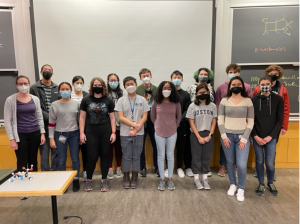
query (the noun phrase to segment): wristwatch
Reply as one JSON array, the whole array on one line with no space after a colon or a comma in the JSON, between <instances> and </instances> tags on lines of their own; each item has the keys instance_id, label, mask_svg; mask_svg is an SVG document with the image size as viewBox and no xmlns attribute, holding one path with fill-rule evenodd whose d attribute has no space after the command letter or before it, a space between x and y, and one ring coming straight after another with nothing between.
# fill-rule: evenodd
<instances>
[{"instance_id":1,"label":"wristwatch","mask_svg":"<svg viewBox=\"0 0 300 224\"><path fill-rule=\"evenodd\" d=\"M213 137L213 134L210 133L209 136Z\"/></svg>"}]
</instances>

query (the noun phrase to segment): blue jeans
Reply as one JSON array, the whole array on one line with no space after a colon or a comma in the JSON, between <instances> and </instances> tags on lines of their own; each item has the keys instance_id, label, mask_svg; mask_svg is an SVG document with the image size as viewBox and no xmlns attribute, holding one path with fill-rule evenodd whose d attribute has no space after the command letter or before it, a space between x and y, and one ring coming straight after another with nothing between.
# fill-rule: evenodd
<instances>
[{"instance_id":1,"label":"blue jeans","mask_svg":"<svg viewBox=\"0 0 300 224\"><path fill-rule=\"evenodd\" d=\"M50 146L50 142L48 132L48 128L45 128L45 143L42 145L40 145L40 159L41 171L55 171L57 170L58 162L58 155L57 148L51 148ZM49 151L51 151L51 166L50 168L49 161ZM47 127L49 123L45 123L45 127Z\"/></svg>"},{"instance_id":2,"label":"blue jeans","mask_svg":"<svg viewBox=\"0 0 300 224\"><path fill-rule=\"evenodd\" d=\"M238 173L238 189L244 189L246 180L247 170L247 164L249 152L250 142L249 138L244 148L240 150L239 148L239 144L241 135L227 133L227 136L231 142L229 148L226 148L223 144L222 138L221 141L222 145L226 159L227 163L226 168L227 166L227 171L230 183L236 185L235 165L236 167L237 165Z\"/></svg>"},{"instance_id":3,"label":"blue jeans","mask_svg":"<svg viewBox=\"0 0 300 224\"><path fill-rule=\"evenodd\" d=\"M177 136L177 132L172 135L173 136L167 137L161 137L155 133L155 137L157 148L157 160L159 172L161 179L164 179L164 164L165 154L167 155L168 171L168 177L171 178L173 173L174 165L174 155L175 147Z\"/></svg>"},{"instance_id":4,"label":"blue jeans","mask_svg":"<svg viewBox=\"0 0 300 224\"><path fill-rule=\"evenodd\" d=\"M258 179L260 184L264 184L264 161L265 159L266 170L268 183L273 183L275 170L274 164L276 151L276 147L277 139L272 139L271 141L264 145L260 145L254 140L253 144L254 148L256 157L256 170Z\"/></svg>"},{"instance_id":5,"label":"blue jeans","mask_svg":"<svg viewBox=\"0 0 300 224\"><path fill-rule=\"evenodd\" d=\"M77 173L76 177L79 177L80 166L79 153L79 130L74 130L76 131L64 132L59 132L55 131L54 135L54 139L57 147L58 155L58 170L62 171L66 170L67 150L67 146L69 145L71 159L72 161L72 168L77 171ZM62 135L66 137L66 141L67 142L63 143L59 141L59 136Z\"/></svg>"}]
</instances>

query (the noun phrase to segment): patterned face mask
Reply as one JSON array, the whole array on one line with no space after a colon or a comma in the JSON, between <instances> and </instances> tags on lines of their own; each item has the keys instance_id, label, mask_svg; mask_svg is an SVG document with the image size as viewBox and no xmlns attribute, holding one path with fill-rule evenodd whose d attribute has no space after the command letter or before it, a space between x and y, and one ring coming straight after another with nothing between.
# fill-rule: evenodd
<instances>
[{"instance_id":1,"label":"patterned face mask","mask_svg":"<svg viewBox=\"0 0 300 224\"><path fill-rule=\"evenodd\" d=\"M260 86L260 91L263 93L267 93L271 91L271 86Z\"/></svg>"}]
</instances>

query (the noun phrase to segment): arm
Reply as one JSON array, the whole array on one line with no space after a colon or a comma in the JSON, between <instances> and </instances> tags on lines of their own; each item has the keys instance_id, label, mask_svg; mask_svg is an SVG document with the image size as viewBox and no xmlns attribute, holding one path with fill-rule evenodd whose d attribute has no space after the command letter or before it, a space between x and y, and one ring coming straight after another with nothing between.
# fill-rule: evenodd
<instances>
[{"instance_id":1,"label":"arm","mask_svg":"<svg viewBox=\"0 0 300 224\"><path fill-rule=\"evenodd\" d=\"M56 124L56 120L57 120L56 114L53 107L53 103L50 107L49 112L49 122L48 126L49 134L50 144L51 148L57 148L54 138L54 133Z\"/></svg>"},{"instance_id":2,"label":"arm","mask_svg":"<svg viewBox=\"0 0 300 224\"><path fill-rule=\"evenodd\" d=\"M156 112L157 104L154 100L153 102L150 113L150 117L153 124L155 124L156 118Z\"/></svg>"},{"instance_id":3,"label":"arm","mask_svg":"<svg viewBox=\"0 0 300 224\"><path fill-rule=\"evenodd\" d=\"M248 97L251 98L252 96L252 89L250 85L248 83L246 89Z\"/></svg>"},{"instance_id":4,"label":"arm","mask_svg":"<svg viewBox=\"0 0 300 224\"><path fill-rule=\"evenodd\" d=\"M12 101L7 98L5 102L4 109L4 119L5 129L7 134L10 141L10 147L14 150L18 150L18 145L15 139L13 132L13 128L12 123L14 110L13 112L12 107Z\"/></svg>"},{"instance_id":5,"label":"arm","mask_svg":"<svg viewBox=\"0 0 300 224\"><path fill-rule=\"evenodd\" d=\"M181 120L182 115L181 112L181 108L180 103L176 103L176 123L177 127L179 127Z\"/></svg>"},{"instance_id":6,"label":"arm","mask_svg":"<svg viewBox=\"0 0 300 224\"><path fill-rule=\"evenodd\" d=\"M110 121L111 125L112 133L110 137L110 139L111 143L115 142L116 138L116 121L115 112L111 112L110 114L109 112Z\"/></svg>"},{"instance_id":7,"label":"arm","mask_svg":"<svg viewBox=\"0 0 300 224\"><path fill-rule=\"evenodd\" d=\"M254 96L258 94L260 91L260 89L258 85L257 88L256 86L252 95Z\"/></svg>"},{"instance_id":8,"label":"arm","mask_svg":"<svg viewBox=\"0 0 300 224\"><path fill-rule=\"evenodd\" d=\"M246 118L247 122L246 128L244 133L240 140L240 142L244 143L245 144L246 144L250 134L254 125L254 108L251 100L249 98L249 101L247 107L247 114Z\"/></svg>"},{"instance_id":9,"label":"arm","mask_svg":"<svg viewBox=\"0 0 300 224\"><path fill-rule=\"evenodd\" d=\"M36 111L35 115L36 113L36 118L40 127L41 139L40 145L43 145L45 142L45 134L44 136L45 131L44 122L42 112L40 105L40 101L37 97L36 99Z\"/></svg>"},{"instance_id":10,"label":"arm","mask_svg":"<svg viewBox=\"0 0 300 224\"><path fill-rule=\"evenodd\" d=\"M222 139L228 138L227 137L225 130L225 104L224 106L223 101L221 101L218 109L218 125L221 136Z\"/></svg>"},{"instance_id":11,"label":"arm","mask_svg":"<svg viewBox=\"0 0 300 224\"><path fill-rule=\"evenodd\" d=\"M283 121L281 132L282 135L285 134L288 129L289 115L290 111L290 107L288 91L287 91L286 87L282 87L284 88L283 103L284 102Z\"/></svg>"},{"instance_id":12,"label":"arm","mask_svg":"<svg viewBox=\"0 0 300 224\"><path fill-rule=\"evenodd\" d=\"M80 138L80 144L84 144L86 141L86 137L84 132L85 128L86 115L86 111L80 110L79 122Z\"/></svg>"},{"instance_id":13,"label":"arm","mask_svg":"<svg viewBox=\"0 0 300 224\"><path fill-rule=\"evenodd\" d=\"M144 111L146 112L143 112L142 118L138 124L142 125L141 126L141 128L146 121L147 121L148 111ZM129 136L135 136L136 134L140 129L134 128L136 129L134 129L129 132Z\"/></svg>"},{"instance_id":14,"label":"arm","mask_svg":"<svg viewBox=\"0 0 300 224\"><path fill-rule=\"evenodd\" d=\"M280 133L283 122L284 112L284 106L283 99L281 97L277 97L279 98L279 101L277 105L276 114L276 123L273 128L270 134L270 137L275 138L279 137L278 136L278 133Z\"/></svg>"},{"instance_id":15,"label":"arm","mask_svg":"<svg viewBox=\"0 0 300 224\"><path fill-rule=\"evenodd\" d=\"M200 136L194 123L194 119L189 118L188 121L189 119L189 123L193 133L194 133L197 138L199 143L201 144L205 144L205 142L204 138L203 138Z\"/></svg>"},{"instance_id":16,"label":"arm","mask_svg":"<svg viewBox=\"0 0 300 224\"><path fill-rule=\"evenodd\" d=\"M217 88L217 90L215 94L215 103L217 108L219 108L220 103L222 99L221 92L220 88Z\"/></svg>"},{"instance_id":17,"label":"arm","mask_svg":"<svg viewBox=\"0 0 300 224\"><path fill-rule=\"evenodd\" d=\"M123 112L121 111L117 111L118 113L119 118L120 122L121 122L131 127L135 127L134 128L141 126L140 125L133 122L125 117L124 116Z\"/></svg>"},{"instance_id":18,"label":"arm","mask_svg":"<svg viewBox=\"0 0 300 224\"><path fill-rule=\"evenodd\" d=\"M188 94L185 100L183 109L182 118L181 120L184 121L186 120L186 114L189 107L191 103L190 96L189 98Z\"/></svg>"}]
</instances>

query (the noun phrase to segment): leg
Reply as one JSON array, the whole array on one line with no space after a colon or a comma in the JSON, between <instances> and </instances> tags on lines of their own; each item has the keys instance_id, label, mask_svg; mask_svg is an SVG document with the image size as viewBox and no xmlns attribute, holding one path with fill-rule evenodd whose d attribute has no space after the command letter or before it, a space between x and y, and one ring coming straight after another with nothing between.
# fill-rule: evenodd
<instances>
[{"instance_id":1,"label":"leg","mask_svg":"<svg viewBox=\"0 0 300 224\"><path fill-rule=\"evenodd\" d=\"M263 147L265 147L265 145L263 146L259 145L256 141L257 140L253 139L253 144L255 153L256 165L257 179L258 177L259 184L264 184L264 154Z\"/></svg>"},{"instance_id":2,"label":"leg","mask_svg":"<svg viewBox=\"0 0 300 224\"><path fill-rule=\"evenodd\" d=\"M18 144L18 150L15 150L15 152L17 160L17 171L23 172L22 171L24 170L21 168L26 167L27 167L28 162L29 146L29 139L30 133L19 133L19 137L20 141L16 144Z\"/></svg>"},{"instance_id":3,"label":"leg","mask_svg":"<svg viewBox=\"0 0 300 224\"><path fill-rule=\"evenodd\" d=\"M115 141L114 143L110 145L109 158L109 168L112 168L113 156L113 150L115 145Z\"/></svg>"},{"instance_id":4,"label":"leg","mask_svg":"<svg viewBox=\"0 0 300 224\"><path fill-rule=\"evenodd\" d=\"M273 139L265 145L265 160L266 168L268 183L273 183L274 179L275 169L275 165L274 167L275 162L276 146L276 139Z\"/></svg>"},{"instance_id":5,"label":"leg","mask_svg":"<svg viewBox=\"0 0 300 224\"><path fill-rule=\"evenodd\" d=\"M163 179L164 179L164 164L165 154L166 142L166 138L161 137L155 133L155 137L157 148L157 162L160 175L160 178Z\"/></svg>"},{"instance_id":6,"label":"leg","mask_svg":"<svg viewBox=\"0 0 300 224\"><path fill-rule=\"evenodd\" d=\"M191 163L192 159L191 152L190 137L191 133L190 130L190 126L187 122L186 125L186 138L184 154L184 161L185 169L187 169L191 168Z\"/></svg>"},{"instance_id":7,"label":"leg","mask_svg":"<svg viewBox=\"0 0 300 224\"><path fill-rule=\"evenodd\" d=\"M48 128L45 128L45 142L44 144L40 146L40 157L41 171L50 171L49 160L49 154L50 144L48 132ZM45 127L49 126L48 125L46 122Z\"/></svg>"},{"instance_id":8,"label":"leg","mask_svg":"<svg viewBox=\"0 0 300 224\"><path fill-rule=\"evenodd\" d=\"M80 148L82 156L83 170L86 171L86 167L87 153L87 149L86 144L82 144L81 146L80 144Z\"/></svg>"},{"instance_id":9,"label":"leg","mask_svg":"<svg viewBox=\"0 0 300 224\"><path fill-rule=\"evenodd\" d=\"M220 151L220 161L219 162L221 166L226 166L227 164L226 163L226 159L224 151L222 146L221 144Z\"/></svg>"},{"instance_id":10,"label":"leg","mask_svg":"<svg viewBox=\"0 0 300 224\"><path fill-rule=\"evenodd\" d=\"M240 151L239 146L237 143L235 147L236 157L236 164L238 171L238 189L244 189L245 187L246 178L247 172L247 164L249 153L250 144L250 140L248 139L246 146L241 150Z\"/></svg>"},{"instance_id":11,"label":"leg","mask_svg":"<svg viewBox=\"0 0 300 224\"><path fill-rule=\"evenodd\" d=\"M204 144L203 143L202 158L202 162L201 160L202 166L202 173L204 174L208 174L206 173L210 172L210 165L212 156L213 148L213 144L214 140L215 139L211 138L210 141ZM205 137L209 135L209 131L203 131L199 133L200 135L201 136Z\"/></svg>"},{"instance_id":12,"label":"leg","mask_svg":"<svg viewBox=\"0 0 300 224\"><path fill-rule=\"evenodd\" d=\"M117 130L116 133L116 140L114 146L115 144L115 158L116 156L117 167L121 167L122 157L122 152L120 140L120 130Z\"/></svg>"},{"instance_id":13,"label":"leg","mask_svg":"<svg viewBox=\"0 0 300 224\"><path fill-rule=\"evenodd\" d=\"M61 171L65 171L66 169L67 150L68 143L68 139L67 139L65 143L60 142L59 140L59 136L62 135L68 138L68 133L69 132L63 132L63 133L54 131L56 132L54 134L54 139L57 147L58 155L58 170Z\"/></svg>"},{"instance_id":14,"label":"leg","mask_svg":"<svg viewBox=\"0 0 300 224\"><path fill-rule=\"evenodd\" d=\"M132 164L132 171L138 172L139 171L140 159L140 155L143 149L143 142L144 136L142 135L138 135L134 137L133 144L132 155L133 159Z\"/></svg>"},{"instance_id":15,"label":"leg","mask_svg":"<svg viewBox=\"0 0 300 224\"><path fill-rule=\"evenodd\" d=\"M180 168L182 168L183 164L185 147L186 137L186 128L184 124L183 126L179 126L177 129L177 138L176 143L177 153L176 158L177 156L177 169Z\"/></svg>"},{"instance_id":16,"label":"leg","mask_svg":"<svg viewBox=\"0 0 300 224\"><path fill-rule=\"evenodd\" d=\"M76 176L78 179L80 170L79 150L79 130L74 131L70 132L69 133L69 140L68 138L70 153L72 162L72 166L73 170L77 170L77 174Z\"/></svg>"},{"instance_id":17,"label":"leg","mask_svg":"<svg viewBox=\"0 0 300 224\"><path fill-rule=\"evenodd\" d=\"M192 170L194 174L200 174L201 172L201 168L200 168L202 152L202 146L199 142L197 138L194 133L191 133L190 138L191 149L192 157Z\"/></svg>"},{"instance_id":18,"label":"leg","mask_svg":"<svg viewBox=\"0 0 300 224\"><path fill-rule=\"evenodd\" d=\"M157 147L154 134L155 134L154 124L152 122L148 122L147 124L147 128L148 134L150 138L153 150L153 163L155 168L157 169L158 165L157 164Z\"/></svg>"},{"instance_id":19,"label":"leg","mask_svg":"<svg viewBox=\"0 0 300 224\"><path fill-rule=\"evenodd\" d=\"M171 178L172 178L174 167L174 154L176 142L177 136L177 131L176 133L166 139L166 150L168 166L168 177Z\"/></svg>"},{"instance_id":20,"label":"leg","mask_svg":"<svg viewBox=\"0 0 300 224\"><path fill-rule=\"evenodd\" d=\"M33 166L33 171L37 171L37 159L38 149L40 145L41 138L41 134L40 131L37 131L30 134L29 142L29 146L28 163L28 167L29 169L32 164Z\"/></svg>"},{"instance_id":21,"label":"leg","mask_svg":"<svg viewBox=\"0 0 300 224\"><path fill-rule=\"evenodd\" d=\"M132 153L133 155L132 148L132 137L128 136L121 136L120 139L121 139L121 143L123 155L123 172L129 172L130 170L132 159Z\"/></svg>"},{"instance_id":22,"label":"leg","mask_svg":"<svg viewBox=\"0 0 300 224\"><path fill-rule=\"evenodd\" d=\"M106 132L102 132L100 136L97 137L100 138L100 145L98 145L98 150L100 147L100 154L101 164L102 179L106 179L107 177L109 166L109 153L111 144L110 139L111 131L104 131Z\"/></svg>"},{"instance_id":23,"label":"leg","mask_svg":"<svg viewBox=\"0 0 300 224\"><path fill-rule=\"evenodd\" d=\"M140 165L141 169L144 169L146 167L145 156L145 142L147 134L147 128L148 127L144 128L144 133L143 144L143 148L140 159Z\"/></svg>"},{"instance_id":24,"label":"leg","mask_svg":"<svg viewBox=\"0 0 300 224\"><path fill-rule=\"evenodd\" d=\"M87 178L91 180L92 178L99 155L99 147L100 143L99 136L94 134L90 133L87 132L86 134L87 142L86 140L87 152L87 170L86 168L87 174Z\"/></svg>"},{"instance_id":25,"label":"leg","mask_svg":"<svg viewBox=\"0 0 300 224\"><path fill-rule=\"evenodd\" d=\"M227 163L227 170L230 184L232 185L236 185L235 167L235 162L236 158L235 151L235 144L238 144L234 142L234 135L232 134L227 133L227 136L230 140L231 141L230 146L231 147L227 148L223 145L223 142L221 138L221 143L223 148Z\"/></svg>"},{"instance_id":26,"label":"leg","mask_svg":"<svg viewBox=\"0 0 300 224\"><path fill-rule=\"evenodd\" d=\"M58 168L58 153L57 148L50 148L51 150L51 171L56 171ZM49 142L49 137L48 140ZM50 146L50 141L49 144Z\"/></svg>"}]
</instances>

